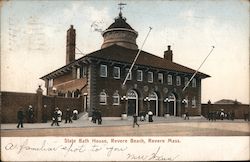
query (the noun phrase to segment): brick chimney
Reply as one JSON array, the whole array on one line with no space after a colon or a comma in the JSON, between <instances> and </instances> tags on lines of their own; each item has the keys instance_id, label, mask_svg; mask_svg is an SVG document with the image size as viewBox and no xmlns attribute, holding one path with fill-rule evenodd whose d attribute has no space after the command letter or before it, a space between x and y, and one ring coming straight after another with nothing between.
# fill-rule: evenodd
<instances>
[{"instance_id":1,"label":"brick chimney","mask_svg":"<svg viewBox=\"0 0 250 162\"><path fill-rule=\"evenodd\" d=\"M173 54L171 48L170 44L169 46L168 44L168 50L166 51L164 51L164 59L171 61L173 61Z\"/></svg>"},{"instance_id":2,"label":"brick chimney","mask_svg":"<svg viewBox=\"0 0 250 162\"><path fill-rule=\"evenodd\" d=\"M75 59L75 46L76 36L75 29L74 29L72 24L68 30L67 29L67 34L66 49L66 64L68 64L74 61Z\"/></svg>"}]
</instances>

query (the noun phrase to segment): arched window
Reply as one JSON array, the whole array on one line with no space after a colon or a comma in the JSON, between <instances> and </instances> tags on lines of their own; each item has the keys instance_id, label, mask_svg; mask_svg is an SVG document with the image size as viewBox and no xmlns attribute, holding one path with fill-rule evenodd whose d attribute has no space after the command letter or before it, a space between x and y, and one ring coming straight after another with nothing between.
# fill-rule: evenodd
<instances>
[{"instance_id":1,"label":"arched window","mask_svg":"<svg viewBox=\"0 0 250 162\"><path fill-rule=\"evenodd\" d=\"M102 105L106 105L107 103L107 94L105 92L101 92L100 95L100 104Z\"/></svg>"},{"instance_id":2,"label":"arched window","mask_svg":"<svg viewBox=\"0 0 250 162\"><path fill-rule=\"evenodd\" d=\"M120 105L120 97L118 93L119 92L115 92L113 95L113 105Z\"/></svg>"}]
</instances>

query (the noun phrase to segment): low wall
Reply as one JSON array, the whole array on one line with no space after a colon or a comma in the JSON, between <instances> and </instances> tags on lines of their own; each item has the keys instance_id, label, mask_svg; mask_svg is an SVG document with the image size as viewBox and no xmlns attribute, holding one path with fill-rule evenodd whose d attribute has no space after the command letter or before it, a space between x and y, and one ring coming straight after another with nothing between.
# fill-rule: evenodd
<instances>
[{"instance_id":1,"label":"low wall","mask_svg":"<svg viewBox=\"0 0 250 162\"><path fill-rule=\"evenodd\" d=\"M221 111L221 109L223 109L225 113L232 112L236 113L235 114L235 118L238 119L244 119L244 114L246 114L250 113L250 106L246 104L202 104L201 113L203 116L207 118L208 117L208 113L210 112Z\"/></svg>"},{"instance_id":2,"label":"low wall","mask_svg":"<svg viewBox=\"0 0 250 162\"><path fill-rule=\"evenodd\" d=\"M0 92L1 106L1 123L16 123L17 121L17 112L21 107L25 114L25 118L27 115L28 105L32 105L34 112L35 122L42 122L42 119L43 105L47 105L47 113L48 119L51 119L51 115L55 108L55 107L59 107L63 113L65 112L67 108L70 108L72 111L75 107L79 112L83 111L83 102L82 97L78 98L67 98L55 96L56 97L44 96L43 97L42 93L28 93L8 92ZM27 123L27 118L23 121Z\"/></svg>"}]
</instances>

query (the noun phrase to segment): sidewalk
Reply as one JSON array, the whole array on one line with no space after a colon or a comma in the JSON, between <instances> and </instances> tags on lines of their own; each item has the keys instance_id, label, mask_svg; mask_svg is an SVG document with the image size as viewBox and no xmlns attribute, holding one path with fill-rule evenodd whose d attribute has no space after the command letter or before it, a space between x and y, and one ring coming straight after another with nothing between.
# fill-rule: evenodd
<instances>
[{"instance_id":1,"label":"sidewalk","mask_svg":"<svg viewBox=\"0 0 250 162\"><path fill-rule=\"evenodd\" d=\"M77 120L73 120L73 123L65 123L65 120L64 120L58 124L61 126L51 126L52 121L48 121L48 123L24 123L24 128L18 128L21 129L51 129L68 128L72 128L91 127L96 127L111 126L109 127L116 126L128 126L133 124L133 118L131 117L127 117L129 118L125 120L121 120L121 118L103 118L102 125L99 125L91 122L88 118L84 117ZM161 117L155 117L153 118L154 122L152 123L147 122L149 121L139 121L138 119L138 124L142 125L149 124L170 123L179 123L200 122L209 122L207 119L203 118L199 118L195 117L195 118L190 117L190 120L184 120L183 118L179 117L167 117L169 118ZM8 130L17 129L17 123L13 123L9 124L1 124L1 130ZM240 120L233 120L235 121L227 120L218 120L212 123L220 122L235 123L247 123L246 121L242 120L238 119Z\"/></svg>"}]
</instances>

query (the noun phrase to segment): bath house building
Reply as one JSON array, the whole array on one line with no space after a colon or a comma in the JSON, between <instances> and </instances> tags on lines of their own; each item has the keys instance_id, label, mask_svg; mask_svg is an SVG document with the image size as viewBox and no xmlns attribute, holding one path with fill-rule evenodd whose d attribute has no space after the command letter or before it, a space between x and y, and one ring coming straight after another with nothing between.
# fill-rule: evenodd
<instances>
[{"instance_id":1,"label":"bath house building","mask_svg":"<svg viewBox=\"0 0 250 162\"><path fill-rule=\"evenodd\" d=\"M76 60L75 57L75 46L76 32L72 24L67 32L66 51L66 65L40 78L45 81L45 85L47 89L47 96L56 95L59 97L81 97L83 100L83 110L87 112L91 115L94 109L101 110L103 117L119 117L124 113L128 115L139 114L151 110L155 116L163 116L167 114L171 116L180 116L187 111L190 116L197 116L201 115L201 80L210 76L200 72L194 77L187 88L183 92L182 90L196 70L194 70L174 62L173 59L173 53L171 47L167 46L162 57L157 56L151 53L142 50L130 74L129 74L125 85L123 86L124 79L128 73L134 59L139 50L136 41L138 34L127 22L120 11L118 18L117 16L115 20L102 34L104 40L101 48L82 57Z\"/></svg>"}]
</instances>

